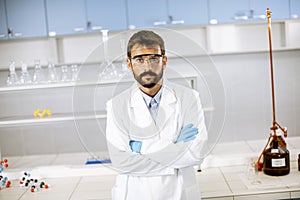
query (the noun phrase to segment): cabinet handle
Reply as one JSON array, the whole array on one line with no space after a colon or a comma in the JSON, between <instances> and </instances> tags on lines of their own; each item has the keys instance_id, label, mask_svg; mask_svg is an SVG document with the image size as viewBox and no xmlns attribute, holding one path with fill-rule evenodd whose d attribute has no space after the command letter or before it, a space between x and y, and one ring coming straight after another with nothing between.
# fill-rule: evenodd
<instances>
[{"instance_id":1,"label":"cabinet handle","mask_svg":"<svg viewBox=\"0 0 300 200\"><path fill-rule=\"evenodd\" d=\"M216 19L210 19L210 24L215 25L213 24L218 24L218 20Z\"/></svg>"},{"instance_id":2,"label":"cabinet handle","mask_svg":"<svg viewBox=\"0 0 300 200\"><path fill-rule=\"evenodd\" d=\"M13 35L13 29L12 28L8 28L8 36L10 39Z\"/></svg>"},{"instance_id":3,"label":"cabinet handle","mask_svg":"<svg viewBox=\"0 0 300 200\"><path fill-rule=\"evenodd\" d=\"M165 25L168 23L165 21L155 21L153 24L154 26Z\"/></svg>"},{"instance_id":4,"label":"cabinet handle","mask_svg":"<svg viewBox=\"0 0 300 200\"><path fill-rule=\"evenodd\" d=\"M242 16L235 16L234 19L237 20L248 20L248 16L244 15L240 15Z\"/></svg>"},{"instance_id":5,"label":"cabinet handle","mask_svg":"<svg viewBox=\"0 0 300 200\"><path fill-rule=\"evenodd\" d=\"M14 37L21 37L23 34L19 32L18 33L14 33Z\"/></svg>"},{"instance_id":6,"label":"cabinet handle","mask_svg":"<svg viewBox=\"0 0 300 200\"><path fill-rule=\"evenodd\" d=\"M85 30L83 27L79 27L72 29L76 32L81 32Z\"/></svg>"},{"instance_id":7,"label":"cabinet handle","mask_svg":"<svg viewBox=\"0 0 300 200\"><path fill-rule=\"evenodd\" d=\"M55 31L51 31L47 34L51 37L55 37L56 36L56 32Z\"/></svg>"},{"instance_id":8,"label":"cabinet handle","mask_svg":"<svg viewBox=\"0 0 300 200\"><path fill-rule=\"evenodd\" d=\"M172 19L171 24L175 25L178 24L184 24L184 20L173 20Z\"/></svg>"},{"instance_id":9,"label":"cabinet handle","mask_svg":"<svg viewBox=\"0 0 300 200\"><path fill-rule=\"evenodd\" d=\"M266 15L262 14L260 15L253 15L253 19L266 19Z\"/></svg>"},{"instance_id":10,"label":"cabinet handle","mask_svg":"<svg viewBox=\"0 0 300 200\"><path fill-rule=\"evenodd\" d=\"M128 28L129 30L133 30L137 28L136 27L135 25L129 25Z\"/></svg>"},{"instance_id":11,"label":"cabinet handle","mask_svg":"<svg viewBox=\"0 0 300 200\"><path fill-rule=\"evenodd\" d=\"M298 14L291 14L291 19L298 19L299 18Z\"/></svg>"},{"instance_id":12,"label":"cabinet handle","mask_svg":"<svg viewBox=\"0 0 300 200\"><path fill-rule=\"evenodd\" d=\"M93 26L92 25L91 30L101 30L103 28L100 26Z\"/></svg>"}]
</instances>

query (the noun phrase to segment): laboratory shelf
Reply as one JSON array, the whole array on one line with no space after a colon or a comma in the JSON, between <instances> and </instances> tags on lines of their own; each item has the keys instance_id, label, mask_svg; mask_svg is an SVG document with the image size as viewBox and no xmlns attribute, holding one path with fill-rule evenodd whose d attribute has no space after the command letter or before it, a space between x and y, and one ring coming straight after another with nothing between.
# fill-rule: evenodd
<instances>
[{"instance_id":1,"label":"laboratory shelf","mask_svg":"<svg viewBox=\"0 0 300 200\"><path fill-rule=\"evenodd\" d=\"M31 116L26 116L6 117L0 118L0 128L7 127L19 126L30 125L36 125L53 123L71 121L83 120L100 119L106 119L106 113L104 112L99 112L93 113L89 112L91 113L71 113L65 114L67 113L62 113L56 114L58 113L54 113L52 117L48 117L47 115L43 118Z\"/></svg>"},{"instance_id":2,"label":"laboratory shelf","mask_svg":"<svg viewBox=\"0 0 300 200\"><path fill-rule=\"evenodd\" d=\"M87 86L106 85L110 85L118 83L129 83L134 82L133 78L121 78L119 79L103 79L96 81L98 82L92 81L89 82L87 81L67 82L65 83L55 83L47 84L49 83L41 84L20 85L6 86L1 86L0 89L0 93L3 92L23 91L30 90L46 89L59 88L76 87ZM183 76L173 75L169 75L167 78L171 80L184 78L187 79L197 78L197 74L194 74L191 73L187 74L180 74ZM194 84L193 82L190 84Z\"/></svg>"},{"instance_id":3,"label":"laboratory shelf","mask_svg":"<svg viewBox=\"0 0 300 200\"><path fill-rule=\"evenodd\" d=\"M107 116L105 111L101 111L103 112L97 112L91 113L93 112L85 113L53 113L53 116L51 117L46 116L42 118L38 117L30 116L19 116L11 117L13 116L8 117L4 117L0 118L0 128L17 126L34 125L47 124L52 123L56 123L70 121L85 120L102 119L106 119ZM202 109L205 111L203 112L210 112L214 111L214 107L206 107Z\"/></svg>"}]
</instances>

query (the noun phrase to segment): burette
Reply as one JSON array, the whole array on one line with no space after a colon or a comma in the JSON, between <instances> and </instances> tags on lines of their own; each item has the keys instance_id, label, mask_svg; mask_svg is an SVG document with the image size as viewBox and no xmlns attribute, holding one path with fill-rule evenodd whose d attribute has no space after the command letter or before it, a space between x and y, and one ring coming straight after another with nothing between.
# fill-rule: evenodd
<instances>
[{"instance_id":1,"label":"burette","mask_svg":"<svg viewBox=\"0 0 300 200\"><path fill-rule=\"evenodd\" d=\"M273 133L270 134L268 141L259 157L257 162L257 166L258 170L261 170L262 168L262 164L261 160L263 153L269 144L272 138L275 139L277 139L277 135L276 131L279 129L284 133L284 137L287 137L287 129L280 126L278 122L276 120L276 111L275 96L274 77L273 61L272 48L272 38L271 21L271 17L272 13L270 9L268 7L266 11L268 22L268 29L269 49L270 66L271 84L271 88L272 108L272 114L273 118L272 125L270 129ZM282 138L281 138L282 140L284 139Z\"/></svg>"}]
</instances>

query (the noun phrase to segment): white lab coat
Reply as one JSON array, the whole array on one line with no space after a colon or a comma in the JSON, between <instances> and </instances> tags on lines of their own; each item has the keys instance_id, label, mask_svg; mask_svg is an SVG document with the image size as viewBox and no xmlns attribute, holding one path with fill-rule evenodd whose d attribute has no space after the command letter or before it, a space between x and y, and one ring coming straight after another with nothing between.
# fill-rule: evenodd
<instances>
[{"instance_id":1,"label":"white lab coat","mask_svg":"<svg viewBox=\"0 0 300 200\"><path fill-rule=\"evenodd\" d=\"M189 88L177 85L164 80L162 95L157 116L155 122L152 118L140 92L136 84L107 102L107 127L106 134L109 151L113 167L120 173L117 177L116 183L112 190L112 200L177 200L200 200L200 194L199 187L197 183L193 166L200 164L203 160L202 150L207 138L207 134L204 120L204 116L198 92ZM190 123L197 127L199 132L196 138L190 142L183 142L175 143L181 128ZM137 140L143 142L140 154L131 152L129 144L129 140Z\"/></svg>"}]
</instances>

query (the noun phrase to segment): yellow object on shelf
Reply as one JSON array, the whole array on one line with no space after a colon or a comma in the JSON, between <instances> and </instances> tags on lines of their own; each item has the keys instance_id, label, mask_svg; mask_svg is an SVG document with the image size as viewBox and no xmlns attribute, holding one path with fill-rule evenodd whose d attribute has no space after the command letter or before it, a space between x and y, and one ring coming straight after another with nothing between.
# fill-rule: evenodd
<instances>
[{"instance_id":1,"label":"yellow object on shelf","mask_svg":"<svg viewBox=\"0 0 300 200\"><path fill-rule=\"evenodd\" d=\"M42 110L38 108L34 113L34 117L38 117L43 118L46 116L46 113L48 117L52 117L52 111L51 113L50 109L44 109L43 112L41 112Z\"/></svg>"}]
</instances>

